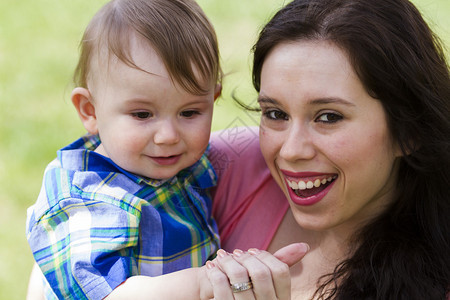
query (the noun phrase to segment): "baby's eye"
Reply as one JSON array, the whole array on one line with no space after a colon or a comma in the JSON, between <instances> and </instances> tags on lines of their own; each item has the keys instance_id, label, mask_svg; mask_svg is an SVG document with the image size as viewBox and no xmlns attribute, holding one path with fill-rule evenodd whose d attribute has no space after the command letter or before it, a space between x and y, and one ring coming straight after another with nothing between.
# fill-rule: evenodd
<instances>
[{"instance_id":1,"label":"baby's eye","mask_svg":"<svg viewBox=\"0 0 450 300\"><path fill-rule=\"evenodd\" d=\"M131 115L137 119L144 120L149 118L153 115L149 112L141 111L143 112L135 112L131 114Z\"/></svg>"},{"instance_id":2,"label":"baby's eye","mask_svg":"<svg viewBox=\"0 0 450 300\"><path fill-rule=\"evenodd\" d=\"M190 118L194 116L195 115L199 115L200 113L199 111L193 110L186 110L188 111L184 111L180 113L181 116L186 118Z\"/></svg>"},{"instance_id":3,"label":"baby's eye","mask_svg":"<svg viewBox=\"0 0 450 300\"><path fill-rule=\"evenodd\" d=\"M273 109L272 110L268 110L263 112L264 117L265 117L271 120L288 120L288 115L282 111Z\"/></svg>"},{"instance_id":4,"label":"baby's eye","mask_svg":"<svg viewBox=\"0 0 450 300\"><path fill-rule=\"evenodd\" d=\"M335 113L327 112L329 113L324 113L318 116L315 121L325 123L335 123L343 119L344 118L340 115Z\"/></svg>"}]
</instances>

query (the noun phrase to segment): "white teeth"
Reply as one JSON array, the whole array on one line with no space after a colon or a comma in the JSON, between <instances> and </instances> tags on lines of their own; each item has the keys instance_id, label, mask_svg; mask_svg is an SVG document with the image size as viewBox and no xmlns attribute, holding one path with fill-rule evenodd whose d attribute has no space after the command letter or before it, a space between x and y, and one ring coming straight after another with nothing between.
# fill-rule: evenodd
<instances>
[{"instance_id":1,"label":"white teeth","mask_svg":"<svg viewBox=\"0 0 450 300\"><path fill-rule=\"evenodd\" d=\"M306 183L303 181L299 181L298 184L299 189L301 190L305 190L306 188Z\"/></svg>"},{"instance_id":2,"label":"white teeth","mask_svg":"<svg viewBox=\"0 0 450 300\"><path fill-rule=\"evenodd\" d=\"M311 189L315 187L318 187L327 183L328 182L330 182L338 176L334 175L327 178L319 179L317 179L313 181L297 181L299 182L287 180L288 184L289 187L295 190L299 189L300 190Z\"/></svg>"}]
</instances>

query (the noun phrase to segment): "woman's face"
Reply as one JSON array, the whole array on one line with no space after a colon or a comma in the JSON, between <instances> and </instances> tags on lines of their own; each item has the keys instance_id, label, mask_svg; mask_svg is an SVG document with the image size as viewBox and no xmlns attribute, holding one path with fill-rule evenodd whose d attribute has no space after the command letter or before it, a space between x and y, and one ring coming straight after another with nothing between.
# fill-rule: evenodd
<instances>
[{"instance_id":1,"label":"woman's face","mask_svg":"<svg viewBox=\"0 0 450 300\"><path fill-rule=\"evenodd\" d=\"M380 102L368 95L352 67L345 53L333 44L325 41L300 41L281 44L275 47L266 58L262 69L259 101L262 111L260 130L260 140L262 152L273 176L288 198L296 221L305 229L318 230L330 229L341 225L345 228L353 228L357 224L377 215L392 199L396 184L397 168L397 158L401 153L397 145L393 140L388 129L385 112Z\"/></svg>"}]
</instances>

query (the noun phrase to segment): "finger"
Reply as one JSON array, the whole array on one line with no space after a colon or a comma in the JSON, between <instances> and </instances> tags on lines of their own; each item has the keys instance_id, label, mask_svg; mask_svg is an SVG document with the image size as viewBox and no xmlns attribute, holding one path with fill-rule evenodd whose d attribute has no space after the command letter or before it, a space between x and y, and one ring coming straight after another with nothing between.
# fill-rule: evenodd
<instances>
[{"instance_id":1,"label":"finger","mask_svg":"<svg viewBox=\"0 0 450 300\"><path fill-rule=\"evenodd\" d=\"M291 267L292 266L301 260L309 250L310 249L308 244L304 243L295 243L284 247L280 249L273 254L276 258L287 264L287 265Z\"/></svg>"},{"instance_id":2,"label":"finger","mask_svg":"<svg viewBox=\"0 0 450 300\"><path fill-rule=\"evenodd\" d=\"M229 254L225 251L221 249L217 253L217 261L221 268L228 278L231 285L236 284L242 284L250 282L249 276L246 268L238 262L237 262L233 256ZM233 293L234 299L239 300L251 300L255 299L252 288L247 290ZM230 292L231 290L231 286L229 286Z\"/></svg>"},{"instance_id":3,"label":"finger","mask_svg":"<svg viewBox=\"0 0 450 300\"><path fill-rule=\"evenodd\" d=\"M214 263L208 261L206 264L207 269L206 273L209 280L213 288L214 300L233 300L234 298L232 291L231 293L230 284L228 278Z\"/></svg>"},{"instance_id":4,"label":"finger","mask_svg":"<svg viewBox=\"0 0 450 300\"><path fill-rule=\"evenodd\" d=\"M254 256L249 253L245 253L240 250L235 250L233 253L233 257L241 264L246 268L249 275L251 279L253 286L253 292L256 299L261 300L270 300L277 299L276 293L270 268L266 266L266 264Z\"/></svg>"},{"instance_id":5,"label":"finger","mask_svg":"<svg viewBox=\"0 0 450 300\"><path fill-rule=\"evenodd\" d=\"M302 243L295 243L297 244L292 244L281 249L273 255L270 253L265 251L261 251L257 249L249 249L249 253L253 254L257 258L263 262L270 270L276 295L278 299L290 299L290 290L291 280L289 266L298 262L306 254L309 249L309 245ZM285 262L281 261L279 258L283 259Z\"/></svg>"}]
</instances>

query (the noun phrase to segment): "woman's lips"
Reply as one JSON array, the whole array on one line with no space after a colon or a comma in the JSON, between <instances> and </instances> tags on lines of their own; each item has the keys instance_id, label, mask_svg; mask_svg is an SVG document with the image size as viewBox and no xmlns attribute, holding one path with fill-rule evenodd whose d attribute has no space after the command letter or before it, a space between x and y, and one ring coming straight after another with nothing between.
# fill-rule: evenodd
<instances>
[{"instance_id":1,"label":"woman's lips","mask_svg":"<svg viewBox=\"0 0 450 300\"><path fill-rule=\"evenodd\" d=\"M306 206L316 204L324 198L333 186L337 175L335 174L329 174L313 172L294 172L283 170L280 171L285 175L285 183L291 199L296 204Z\"/></svg>"},{"instance_id":2,"label":"woman's lips","mask_svg":"<svg viewBox=\"0 0 450 300\"><path fill-rule=\"evenodd\" d=\"M174 156L160 157L151 156L151 159L157 163L157 164L166 166L168 165L172 165L177 163L181 156L182 155L172 155Z\"/></svg>"}]
</instances>

